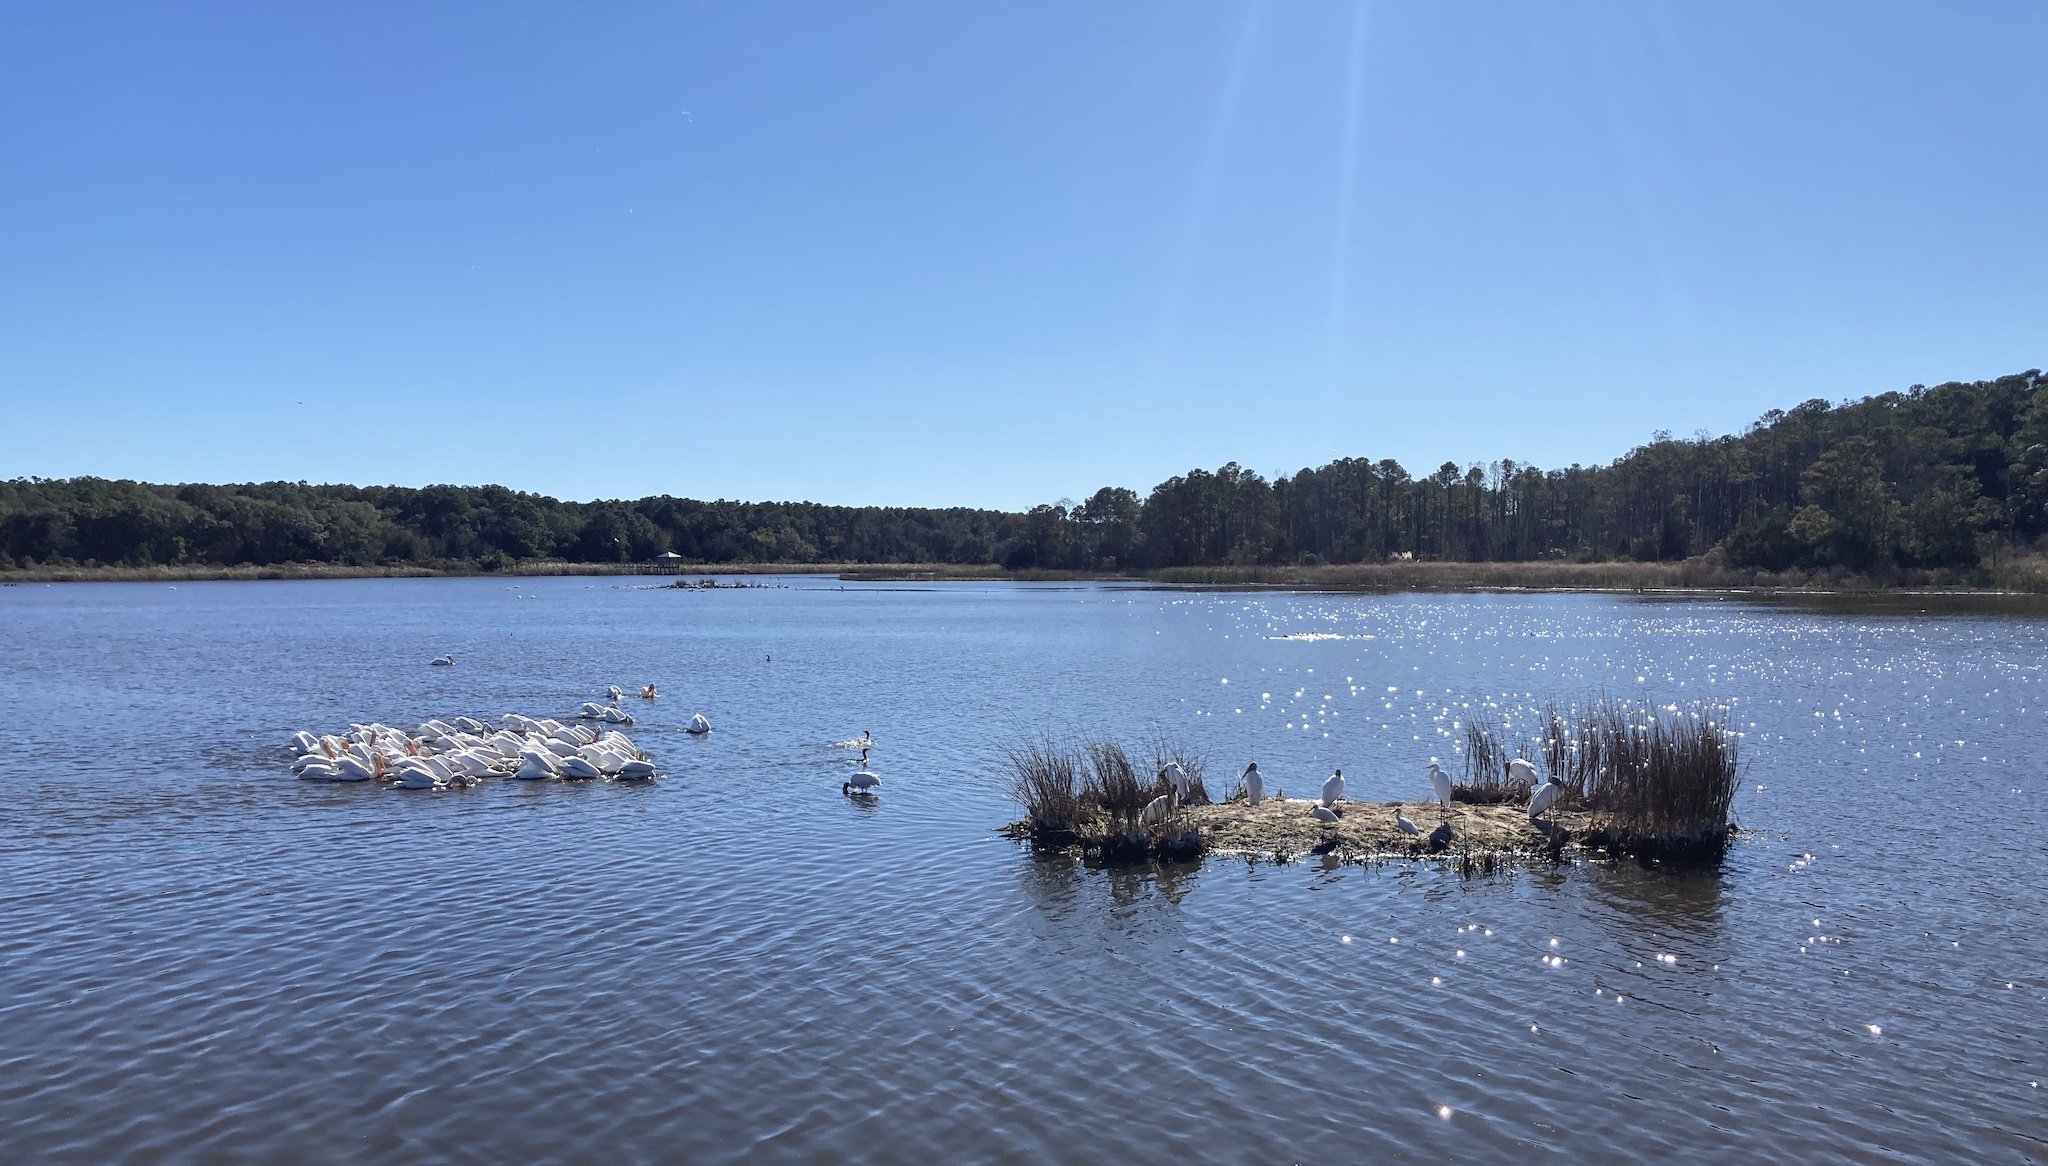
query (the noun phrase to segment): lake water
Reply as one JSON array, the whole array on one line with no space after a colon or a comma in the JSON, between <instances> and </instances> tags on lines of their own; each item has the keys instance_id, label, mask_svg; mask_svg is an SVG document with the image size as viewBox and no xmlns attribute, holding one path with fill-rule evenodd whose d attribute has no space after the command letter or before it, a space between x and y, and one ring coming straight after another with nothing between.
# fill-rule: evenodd
<instances>
[{"instance_id":1,"label":"lake water","mask_svg":"<svg viewBox=\"0 0 2048 1166\"><path fill-rule=\"evenodd\" d=\"M862 585L795 577L758 590L660 591L630 579L565 578L0 587L0 1079L0 1159L27 1162L941 1162L1728 1161L2040 1161L2048 1156L2048 810L2048 620L2033 612L1846 610L1598 596L1356 596L986 584ZM1743 840L1716 874L1582 864L1465 878L1426 862L1364 867L1219 859L1178 870L1106 870L1032 856L995 833L1015 812L996 784L1000 746L1045 731L1185 739L1222 771L1256 757L1273 785L1304 795L1341 764L1354 798L1423 798L1427 759L1453 756L1454 728L1473 709L1524 720L1542 699L1600 692L1661 702L1732 701L1744 732ZM669 774L656 785L504 782L439 794L294 781L280 746L290 731L463 715L567 715L605 685L662 689L633 732ZM868 806L841 797L848 738L872 729L884 796ZM680 731L696 711L717 726L704 740Z\"/></svg>"}]
</instances>

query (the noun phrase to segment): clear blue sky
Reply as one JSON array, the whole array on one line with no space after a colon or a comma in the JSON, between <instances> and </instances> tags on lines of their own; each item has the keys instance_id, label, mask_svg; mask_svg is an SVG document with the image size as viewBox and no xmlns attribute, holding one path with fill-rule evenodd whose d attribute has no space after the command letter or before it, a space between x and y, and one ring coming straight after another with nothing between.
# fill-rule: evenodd
<instances>
[{"instance_id":1,"label":"clear blue sky","mask_svg":"<svg viewBox=\"0 0 2048 1166\"><path fill-rule=\"evenodd\" d=\"M2048 365L2048 7L2035 2L1714 4L1141 3L177 4L18 3L0 11L0 475L505 484L571 498L649 495L1017 507L1233 461L1270 475L1348 455L1396 458L1418 473L1447 460L1607 461L1660 430L1738 430L1766 409Z\"/></svg>"}]
</instances>

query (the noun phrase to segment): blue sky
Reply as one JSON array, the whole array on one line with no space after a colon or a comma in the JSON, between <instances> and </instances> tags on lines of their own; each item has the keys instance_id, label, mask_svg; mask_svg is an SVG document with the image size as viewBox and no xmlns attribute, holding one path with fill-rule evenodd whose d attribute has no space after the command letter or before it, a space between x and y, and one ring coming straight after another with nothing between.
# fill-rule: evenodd
<instances>
[{"instance_id":1,"label":"blue sky","mask_svg":"<svg viewBox=\"0 0 2048 1166\"><path fill-rule=\"evenodd\" d=\"M2048 365L2048 103L2039 90L2048 8L2036 3L1475 4L1033 2L959 4L33 4L0 11L0 404L10 424L0 474L224 481L495 482L570 498L650 495L1017 507L1236 461L1268 475L1347 456L1393 457L1420 473L1446 460L1607 461L1660 430L1738 430L1766 409Z\"/></svg>"}]
</instances>

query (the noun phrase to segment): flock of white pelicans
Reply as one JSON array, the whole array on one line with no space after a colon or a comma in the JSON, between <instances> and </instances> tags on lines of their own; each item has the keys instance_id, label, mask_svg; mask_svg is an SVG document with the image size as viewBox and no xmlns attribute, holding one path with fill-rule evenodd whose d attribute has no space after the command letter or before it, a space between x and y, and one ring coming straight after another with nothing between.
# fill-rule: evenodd
<instances>
[{"instance_id":1,"label":"flock of white pelicans","mask_svg":"<svg viewBox=\"0 0 2048 1166\"><path fill-rule=\"evenodd\" d=\"M1141 821L1148 825L1165 822L1189 797L1193 779L1178 762L1169 762L1158 774L1170 789L1152 800L1142 811ZM1555 775L1538 785L1535 764L1519 756L1508 763L1509 777L1530 787L1532 795L1526 812L1533 823L1551 808L1564 788ZM1319 803L1312 807L1312 816L1326 825L1341 821L1340 803L1344 801L1345 780L1339 768L1323 784ZM1264 777L1254 761L1238 776L1249 805L1255 808L1265 802ZM1433 794L1447 815L1453 795L1453 783L1433 759L1426 768ZM1404 835L1421 836L1420 828L1397 807L1395 811L1395 825ZM1286 802L1284 790L1275 789L1275 801Z\"/></svg>"},{"instance_id":2,"label":"flock of white pelicans","mask_svg":"<svg viewBox=\"0 0 2048 1166\"><path fill-rule=\"evenodd\" d=\"M416 790L462 788L496 776L520 780L613 778L625 782L649 781L659 776L655 762L615 726L631 725L634 718L617 707L622 692L614 686L610 704L585 703L575 719L597 723L595 727L506 713L494 727L469 717L429 720L410 733L381 723L353 724L346 733L318 736L300 730L291 740L298 754L291 767L302 780L336 782L385 782ZM712 731L707 717L695 714L686 731L699 737ZM652 685L641 694L652 700Z\"/></svg>"}]
</instances>

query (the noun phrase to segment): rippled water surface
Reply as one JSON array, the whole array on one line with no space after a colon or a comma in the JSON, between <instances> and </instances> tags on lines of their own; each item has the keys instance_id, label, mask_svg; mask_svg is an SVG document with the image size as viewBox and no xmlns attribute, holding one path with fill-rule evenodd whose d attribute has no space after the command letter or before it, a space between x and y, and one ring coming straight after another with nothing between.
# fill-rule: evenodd
<instances>
[{"instance_id":1,"label":"rippled water surface","mask_svg":"<svg viewBox=\"0 0 2048 1166\"><path fill-rule=\"evenodd\" d=\"M763 589L674 592L591 578L0 587L0 1156L10 1161L1148 1161L2039 1161L2048 1156L2047 812L2048 622L2029 612L1842 610L1588 596L1375 596L1166 591L1101 586L855 585L800 577ZM1524 719L1542 699L1596 691L1659 701L1732 701L1746 735L1741 820L1756 830L1713 875L1582 865L1464 878L1430 864L1245 863L1131 872L1032 857L994 833L1014 812L992 780L999 744L1045 730L1182 737L1224 769L1256 757L1273 784L1306 793L1341 764L1356 798L1421 798L1425 761L1453 755L1454 727L1474 711ZM437 794L293 781L280 745L291 730L510 712L562 716L606 686L662 688L633 733L670 774L656 786L512 782ZM841 796L846 739L871 728L885 795L866 807ZM705 740L680 732L694 711L717 725Z\"/></svg>"}]
</instances>

